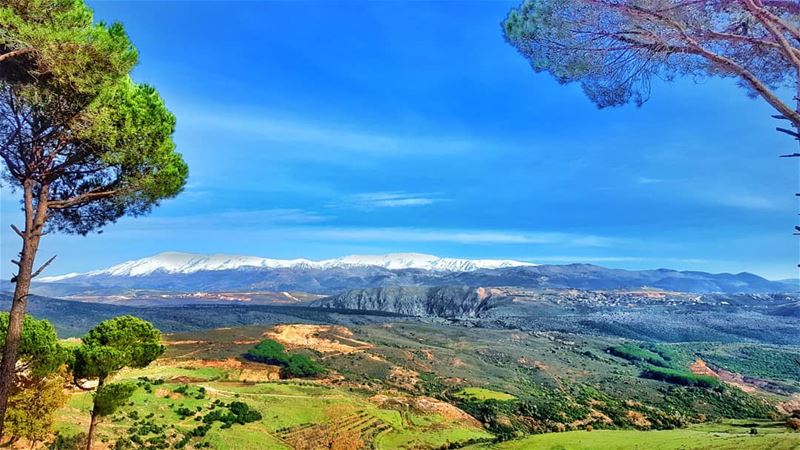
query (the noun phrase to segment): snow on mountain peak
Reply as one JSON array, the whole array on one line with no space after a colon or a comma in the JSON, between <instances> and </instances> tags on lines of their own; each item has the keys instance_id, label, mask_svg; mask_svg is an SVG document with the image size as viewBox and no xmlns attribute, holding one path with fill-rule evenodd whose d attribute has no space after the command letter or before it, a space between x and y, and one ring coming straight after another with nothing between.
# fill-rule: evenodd
<instances>
[{"instance_id":1,"label":"snow on mountain peak","mask_svg":"<svg viewBox=\"0 0 800 450\"><path fill-rule=\"evenodd\" d=\"M439 271L465 272L481 269L492 269L521 266L532 266L536 264L511 260L441 258L433 255L410 253L400 253L381 255L352 255L334 259L321 260L295 259L287 260L273 259L251 256L216 254L210 255L176 252L165 252L153 256L124 262L108 268L84 273L71 273L57 276L45 277L37 281L48 282L55 282L83 276L143 276L157 273L184 274L203 271L233 270L243 268L261 268L265 269L288 268L304 268L327 269L377 266L391 270L412 269Z\"/></svg>"}]
</instances>

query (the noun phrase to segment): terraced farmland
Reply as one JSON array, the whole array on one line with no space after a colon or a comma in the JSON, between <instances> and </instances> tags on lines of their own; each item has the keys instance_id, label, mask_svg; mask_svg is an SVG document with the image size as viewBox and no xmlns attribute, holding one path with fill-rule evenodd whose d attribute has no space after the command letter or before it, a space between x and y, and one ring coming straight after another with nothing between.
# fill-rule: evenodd
<instances>
[{"instance_id":1,"label":"terraced farmland","mask_svg":"<svg viewBox=\"0 0 800 450\"><path fill-rule=\"evenodd\" d=\"M318 448L337 448L346 442L350 444L359 444L366 447L373 445L378 435L392 430L392 426L365 411L359 412L324 423L311 423L280 430L276 433L281 440L297 450L310 450Z\"/></svg>"}]
</instances>

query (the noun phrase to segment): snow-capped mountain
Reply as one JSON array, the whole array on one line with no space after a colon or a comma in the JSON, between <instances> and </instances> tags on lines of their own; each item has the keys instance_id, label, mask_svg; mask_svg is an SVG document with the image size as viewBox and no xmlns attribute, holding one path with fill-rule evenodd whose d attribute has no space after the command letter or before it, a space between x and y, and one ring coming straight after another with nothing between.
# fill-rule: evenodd
<instances>
[{"instance_id":1,"label":"snow-capped mountain","mask_svg":"<svg viewBox=\"0 0 800 450\"><path fill-rule=\"evenodd\" d=\"M352 289L375 288L391 286L457 286L508 287L603 290L634 289L661 289L669 291L704 293L713 292L739 293L794 292L797 287L770 281L749 273L731 274L712 274L700 272L686 272L664 269L632 271L582 264L558 265L539 265L513 260L478 260L436 257L431 255L408 253L381 255L356 255L324 260L295 259L285 260L248 256L211 255L170 252L126 262L101 270L47 277L36 280L34 293L55 297L75 295L118 295L133 291L208 292L252 291L285 292L294 291L318 294L336 294Z\"/></svg>"},{"instance_id":2,"label":"snow-capped mountain","mask_svg":"<svg viewBox=\"0 0 800 450\"><path fill-rule=\"evenodd\" d=\"M248 256L215 254L209 255L175 252L166 252L154 256L128 261L108 268L82 273L71 273L63 275L44 277L36 281L45 282L58 282L80 277L108 276L117 277L139 277L157 273L174 274L187 274L199 272L233 270L245 268L264 269L306 268L313 269L343 269L361 267L379 267L390 270L413 269L446 272L466 272L482 269L494 269L535 265L531 263L511 260L441 258L433 255L410 253L402 253L382 255L352 255L334 259L320 260L296 259L285 260Z\"/></svg>"}]
</instances>

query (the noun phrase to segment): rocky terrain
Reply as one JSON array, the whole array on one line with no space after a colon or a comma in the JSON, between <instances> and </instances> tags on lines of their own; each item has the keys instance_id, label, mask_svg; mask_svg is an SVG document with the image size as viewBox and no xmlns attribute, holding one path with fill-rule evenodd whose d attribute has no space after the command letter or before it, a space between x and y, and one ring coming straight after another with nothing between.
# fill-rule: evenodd
<instances>
[{"instance_id":1,"label":"rocky terrain","mask_svg":"<svg viewBox=\"0 0 800 450\"><path fill-rule=\"evenodd\" d=\"M750 340L782 344L797 344L800 320L797 296L785 294L692 294L652 290L632 291L538 290L515 288L418 287L387 287L370 289L359 289L308 303L310 307L339 310L374 311L448 320L470 326L513 328L527 330L550 330L586 334L599 334L636 339L676 342L709 340L727 342Z\"/></svg>"}]
</instances>

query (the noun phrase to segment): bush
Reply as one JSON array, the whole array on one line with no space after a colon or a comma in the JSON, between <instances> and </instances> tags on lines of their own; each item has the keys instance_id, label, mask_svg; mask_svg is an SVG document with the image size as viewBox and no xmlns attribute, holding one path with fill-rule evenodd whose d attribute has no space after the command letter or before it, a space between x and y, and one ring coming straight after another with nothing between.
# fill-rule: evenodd
<instances>
[{"instance_id":1,"label":"bush","mask_svg":"<svg viewBox=\"0 0 800 450\"><path fill-rule=\"evenodd\" d=\"M48 447L49 450L81 450L85 449L88 437L86 433L81 433L69 436L65 436L57 433L54 440Z\"/></svg>"},{"instance_id":2,"label":"bush","mask_svg":"<svg viewBox=\"0 0 800 450\"><path fill-rule=\"evenodd\" d=\"M269 364L279 365L283 367L283 373L289 376L300 377L316 376L324 373L325 371L323 367L305 355L293 354L288 354L280 343L273 340L268 339L263 341L248 351L244 356L249 360Z\"/></svg>"},{"instance_id":3,"label":"bush","mask_svg":"<svg viewBox=\"0 0 800 450\"><path fill-rule=\"evenodd\" d=\"M268 339L263 341L251 349L246 353L245 357L253 361L269 364L285 365L289 362L289 358L285 351L284 347L279 343L270 339Z\"/></svg>"},{"instance_id":4,"label":"bush","mask_svg":"<svg viewBox=\"0 0 800 450\"><path fill-rule=\"evenodd\" d=\"M185 407L180 407L175 411L178 416L182 419L189 417L193 416L197 413L195 411Z\"/></svg>"},{"instance_id":5,"label":"bush","mask_svg":"<svg viewBox=\"0 0 800 450\"><path fill-rule=\"evenodd\" d=\"M643 362L666 368L670 366L668 362L659 354L631 343L627 343L612 347L607 350L613 355L630 361L639 362Z\"/></svg>"},{"instance_id":6,"label":"bush","mask_svg":"<svg viewBox=\"0 0 800 450\"><path fill-rule=\"evenodd\" d=\"M291 355L288 360L288 362L284 370L290 376L302 377L315 376L324 373L324 368L309 358L303 355Z\"/></svg>"},{"instance_id":7,"label":"bush","mask_svg":"<svg viewBox=\"0 0 800 450\"><path fill-rule=\"evenodd\" d=\"M229 428L234 424L238 424L243 425L247 423L259 421L262 417L261 413L252 409L245 402L234 401L227 405L227 411L220 409L213 410L201 419L209 427L215 422L223 422L223 428Z\"/></svg>"},{"instance_id":8,"label":"bush","mask_svg":"<svg viewBox=\"0 0 800 450\"><path fill-rule=\"evenodd\" d=\"M686 386L693 386L709 388L714 388L721 387L720 383L716 378L705 375L697 375L687 372L655 366L648 366L639 374L644 378L648 378Z\"/></svg>"}]
</instances>

